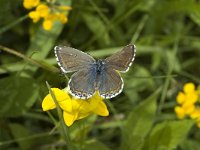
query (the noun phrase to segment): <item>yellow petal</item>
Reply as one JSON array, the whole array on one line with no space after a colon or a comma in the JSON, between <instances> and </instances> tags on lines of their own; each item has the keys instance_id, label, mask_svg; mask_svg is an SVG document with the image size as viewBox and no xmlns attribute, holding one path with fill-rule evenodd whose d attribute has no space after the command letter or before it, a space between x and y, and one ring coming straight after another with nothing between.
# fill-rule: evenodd
<instances>
[{"instance_id":1,"label":"yellow petal","mask_svg":"<svg viewBox=\"0 0 200 150\"><path fill-rule=\"evenodd\" d=\"M190 103L184 103L182 106L182 107L184 110L186 114L190 115L192 112L193 114L193 112L195 109L195 105Z\"/></svg>"},{"instance_id":2,"label":"yellow petal","mask_svg":"<svg viewBox=\"0 0 200 150\"><path fill-rule=\"evenodd\" d=\"M31 11L30 13L29 11L29 16L33 21L34 23L38 22L40 18L40 14L39 13L35 11Z\"/></svg>"},{"instance_id":3,"label":"yellow petal","mask_svg":"<svg viewBox=\"0 0 200 150\"><path fill-rule=\"evenodd\" d=\"M58 101L58 103L63 110L71 112L72 110L71 100L68 94L65 92L57 88L51 88L51 89L53 92L55 96L57 101ZM45 111L56 108L56 106L53 99L49 93L44 99L42 103L43 112L44 111Z\"/></svg>"},{"instance_id":4,"label":"yellow petal","mask_svg":"<svg viewBox=\"0 0 200 150\"><path fill-rule=\"evenodd\" d=\"M77 119L77 120L82 119L90 115L91 113L92 112L88 113L84 113L84 114L79 112Z\"/></svg>"},{"instance_id":5,"label":"yellow petal","mask_svg":"<svg viewBox=\"0 0 200 150\"><path fill-rule=\"evenodd\" d=\"M64 110L63 115L63 117L66 125L69 126L71 126L73 124L76 119L77 121L77 117L78 115L76 112L75 114L66 112Z\"/></svg>"},{"instance_id":6,"label":"yellow petal","mask_svg":"<svg viewBox=\"0 0 200 150\"><path fill-rule=\"evenodd\" d=\"M52 22L58 19L58 15L56 14L51 14L53 13L49 14L43 18L46 20L52 21Z\"/></svg>"},{"instance_id":7,"label":"yellow petal","mask_svg":"<svg viewBox=\"0 0 200 150\"><path fill-rule=\"evenodd\" d=\"M39 13L41 17L45 17L49 14L49 10L50 11L48 6L44 4L41 4L37 6L36 11Z\"/></svg>"},{"instance_id":8,"label":"yellow petal","mask_svg":"<svg viewBox=\"0 0 200 150\"><path fill-rule=\"evenodd\" d=\"M25 0L23 1L23 5L26 9L30 9L37 6L39 4L40 0Z\"/></svg>"},{"instance_id":9,"label":"yellow petal","mask_svg":"<svg viewBox=\"0 0 200 150\"><path fill-rule=\"evenodd\" d=\"M191 118L193 119L200 118L200 109L196 108L190 115Z\"/></svg>"},{"instance_id":10,"label":"yellow petal","mask_svg":"<svg viewBox=\"0 0 200 150\"><path fill-rule=\"evenodd\" d=\"M183 92L179 92L176 98L177 103L182 104L186 101L186 97L184 93Z\"/></svg>"},{"instance_id":11,"label":"yellow petal","mask_svg":"<svg viewBox=\"0 0 200 150\"><path fill-rule=\"evenodd\" d=\"M195 89L195 85L192 83L186 83L183 88L183 90L185 93L189 93L194 91Z\"/></svg>"},{"instance_id":12,"label":"yellow petal","mask_svg":"<svg viewBox=\"0 0 200 150\"><path fill-rule=\"evenodd\" d=\"M102 101L102 98L98 95L96 94L90 98L86 100L78 99L74 97L72 99L72 104L73 108L72 108L73 110L71 111L78 111L82 113L83 114L93 112L94 109L96 108L100 101Z\"/></svg>"},{"instance_id":13,"label":"yellow petal","mask_svg":"<svg viewBox=\"0 0 200 150\"><path fill-rule=\"evenodd\" d=\"M198 92L194 91L191 92L186 94L186 97L187 101L190 101L190 103L196 103L198 100Z\"/></svg>"},{"instance_id":14,"label":"yellow petal","mask_svg":"<svg viewBox=\"0 0 200 150\"><path fill-rule=\"evenodd\" d=\"M93 110L93 112L101 116L108 116L109 114L109 112L106 105L103 101L104 100L100 101L97 107L95 107L97 108Z\"/></svg>"},{"instance_id":15,"label":"yellow petal","mask_svg":"<svg viewBox=\"0 0 200 150\"><path fill-rule=\"evenodd\" d=\"M59 15L58 13L58 17L60 21L60 22L64 24L67 23L68 19L66 15L64 13L60 13Z\"/></svg>"},{"instance_id":16,"label":"yellow petal","mask_svg":"<svg viewBox=\"0 0 200 150\"><path fill-rule=\"evenodd\" d=\"M52 29L53 23L51 20L44 20L43 24L43 28L48 31Z\"/></svg>"},{"instance_id":17,"label":"yellow petal","mask_svg":"<svg viewBox=\"0 0 200 150\"><path fill-rule=\"evenodd\" d=\"M175 109L176 114L179 119L183 119L185 116L185 112L183 108L179 106L176 106Z\"/></svg>"}]
</instances>

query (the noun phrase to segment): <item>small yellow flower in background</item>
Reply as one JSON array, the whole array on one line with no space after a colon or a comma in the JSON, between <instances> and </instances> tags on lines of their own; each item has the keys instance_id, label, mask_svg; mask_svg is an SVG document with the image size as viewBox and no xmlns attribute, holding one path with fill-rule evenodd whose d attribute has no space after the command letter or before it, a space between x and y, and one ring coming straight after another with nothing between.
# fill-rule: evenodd
<instances>
[{"instance_id":1,"label":"small yellow flower in background","mask_svg":"<svg viewBox=\"0 0 200 150\"><path fill-rule=\"evenodd\" d=\"M59 15L58 13L58 19L59 19L62 24L63 22L63 24L67 22L68 20L65 14L60 13Z\"/></svg>"},{"instance_id":2,"label":"small yellow flower in background","mask_svg":"<svg viewBox=\"0 0 200 150\"><path fill-rule=\"evenodd\" d=\"M199 105L200 99L200 92L199 88L195 89L195 85L192 83L186 83L183 88L183 92L179 92L176 98L176 100L178 104L179 105L175 107L175 110L176 114L179 119L183 119L184 117L188 116L196 121L198 127L200 128L200 109Z\"/></svg>"},{"instance_id":3,"label":"small yellow flower in background","mask_svg":"<svg viewBox=\"0 0 200 150\"><path fill-rule=\"evenodd\" d=\"M45 17L49 14L50 10L48 6L44 4L40 4L36 7L36 11L40 14L41 17Z\"/></svg>"},{"instance_id":4,"label":"small yellow flower in background","mask_svg":"<svg viewBox=\"0 0 200 150\"><path fill-rule=\"evenodd\" d=\"M35 8L35 10L30 11L29 14L29 18L31 18L35 24L36 23L40 20L40 19L44 21L43 22L42 24L44 29L47 30L51 30L55 21L58 21L63 24L67 23L68 19L67 16L67 12L72 9L71 8L70 6L66 6L55 4L56 1L47 1L47 0L42 2L39 0L24 0L23 2L23 6L27 9L31 9Z\"/></svg>"},{"instance_id":5,"label":"small yellow flower in background","mask_svg":"<svg viewBox=\"0 0 200 150\"><path fill-rule=\"evenodd\" d=\"M35 7L39 4L40 0L24 0L23 2L23 6L27 9L31 9Z\"/></svg>"},{"instance_id":6,"label":"small yellow flower in background","mask_svg":"<svg viewBox=\"0 0 200 150\"><path fill-rule=\"evenodd\" d=\"M185 111L182 107L178 106L175 107L175 111L177 115L177 116L179 119L183 119L185 116Z\"/></svg>"},{"instance_id":7,"label":"small yellow flower in background","mask_svg":"<svg viewBox=\"0 0 200 150\"><path fill-rule=\"evenodd\" d=\"M71 126L74 122L75 121L86 117L92 114L96 114L102 116L108 116L109 114L109 112L106 105L101 97L97 93L92 97L86 100L79 99L72 97L68 94L68 90L66 89L61 90L57 88L53 88L50 90L52 90L60 107L63 111L63 115L65 123L67 126ZM52 109L56 108L56 105L50 94L48 94L43 100L42 105L43 111L51 110Z\"/></svg>"},{"instance_id":8,"label":"small yellow flower in background","mask_svg":"<svg viewBox=\"0 0 200 150\"><path fill-rule=\"evenodd\" d=\"M40 14L36 11L32 11L29 13L29 17L33 20L34 23L38 22L40 18Z\"/></svg>"},{"instance_id":9,"label":"small yellow flower in background","mask_svg":"<svg viewBox=\"0 0 200 150\"><path fill-rule=\"evenodd\" d=\"M46 30L51 30L53 25L53 22L50 20L44 20L43 23L43 28Z\"/></svg>"}]
</instances>

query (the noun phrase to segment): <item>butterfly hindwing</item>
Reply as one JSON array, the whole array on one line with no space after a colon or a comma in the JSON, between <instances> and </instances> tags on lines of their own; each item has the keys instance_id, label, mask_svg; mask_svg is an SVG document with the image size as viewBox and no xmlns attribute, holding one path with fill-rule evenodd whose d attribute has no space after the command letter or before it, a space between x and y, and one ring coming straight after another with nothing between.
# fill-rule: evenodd
<instances>
[{"instance_id":1,"label":"butterfly hindwing","mask_svg":"<svg viewBox=\"0 0 200 150\"><path fill-rule=\"evenodd\" d=\"M88 69L83 69L78 71L73 74L69 82L68 81L69 89L70 93L74 96L81 99L85 99L90 98L93 94L94 96L95 90L95 85L96 77L94 69L92 67Z\"/></svg>"},{"instance_id":2,"label":"butterfly hindwing","mask_svg":"<svg viewBox=\"0 0 200 150\"><path fill-rule=\"evenodd\" d=\"M95 62L94 58L87 54L83 52L76 49L69 47L61 46L57 46L54 48L56 57L58 64L60 67L63 73L74 72L79 70L85 67L87 67L91 64Z\"/></svg>"},{"instance_id":3,"label":"butterfly hindwing","mask_svg":"<svg viewBox=\"0 0 200 150\"><path fill-rule=\"evenodd\" d=\"M124 85L123 80L117 71L116 71L111 68L107 68L106 71L101 74L99 78L99 93L102 97L106 99L108 98L112 98L116 96L121 93Z\"/></svg>"},{"instance_id":4,"label":"butterfly hindwing","mask_svg":"<svg viewBox=\"0 0 200 150\"><path fill-rule=\"evenodd\" d=\"M132 64L133 60L134 61L136 53L136 49L135 45L130 44L126 46L122 49L123 50L116 53L105 59L106 64L108 64L108 66L112 68L121 72L127 72L129 68Z\"/></svg>"}]
</instances>

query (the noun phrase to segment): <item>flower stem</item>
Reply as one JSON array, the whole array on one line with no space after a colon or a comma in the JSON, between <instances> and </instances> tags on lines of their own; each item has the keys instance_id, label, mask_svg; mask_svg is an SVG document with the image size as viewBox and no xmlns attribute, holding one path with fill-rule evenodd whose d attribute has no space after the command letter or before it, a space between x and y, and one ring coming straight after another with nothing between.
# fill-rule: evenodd
<instances>
[{"instance_id":1,"label":"flower stem","mask_svg":"<svg viewBox=\"0 0 200 150\"><path fill-rule=\"evenodd\" d=\"M28 62L35 65L40 67L46 70L54 72L59 72L59 71L56 67L48 65L48 64L38 60L33 59L15 50L2 45L0 45L0 49L6 52L16 56L23 59Z\"/></svg>"},{"instance_id":2,"label":"flower stem","mask_svg":"<svg viewBox=\"0 0 200 150\"><path fill-rule=\"evenodd\" d=\"M75 148L72 143L70 138L69 131L68 127L66 126L63 118L62 111L60 108L55 96L54 92L52 91L50 86L46 80L46 84L51 95L53 100L54 100L54 102L56 105L57 110L59 118L59 119L61 122L61 131L62 129L61 133L64 138L68 149L71 150L75 150Z\"/></svg>"},{"instance_id":3,"label":"flower stem","mask_svg":"<svg viewBox=\"0 0 200 150\"><path fill-rule=\"evenodd\" d=\"M2 34L15 26L22 22L29 17L27 16L29 15L24 15L26 16L23 16L18 19L3 27L1 27L0 32L0 34Z\"/></svg>"}]
</instances>

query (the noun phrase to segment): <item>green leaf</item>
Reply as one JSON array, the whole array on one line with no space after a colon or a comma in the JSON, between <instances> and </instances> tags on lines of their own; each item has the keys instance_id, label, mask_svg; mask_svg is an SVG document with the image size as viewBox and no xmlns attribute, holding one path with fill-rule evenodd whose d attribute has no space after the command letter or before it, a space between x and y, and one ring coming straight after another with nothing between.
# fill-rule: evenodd
<instances>
[{"instance_id":1,"label":"green leaf","mask_svg":"<svg viewBox=\"0 0 200 150\"><path fill-rule=\"evenodd\" d=\"M154 121L155 117L156 109L156 101L158 94L158 90L152 94L149 98L133 109L130 113L127 120L124 125L122 129L123 138L121 148L121 150L125 149L128 150L132 150L132 149L136 150L140 150L142 147L146 136L150 130Z\"/></svg>"},{"instance_id":2,"label":"green leaf","mask_svg":"<svg viewBox=\"0 0 200 150\"><path fill-rule=\"evenodd\" d=\"M143 150L174 150L180 142L185 139L189 131L193 124L193 121L189 120L183 120L181 121L167 121L157 124L153 129L145 143Z\"/></svg>"},{"instance_id":3,"label":"green leaf","mask_svg":"<svg viewBox=\"0 0 200 150\"><path fill-rule=\"evenodd\" d=\"M85 144L83 149L81 150L110 150L106 145L101 142L96 140L91 140L93 141L89 141Z\"/></svg>"},{"instance_id":4,"label":"green leaf","mask_svg":"<svg viewBox=\"0 0 200 150\"><path fill-rule=\"evenodd\" d=\"M24 140L17 140L21 138L28 137L29 135L29 134L26 128L23 126L19 124L11 124L9 125L11 130L12 134L19 145L21 150L25 150L30 149L31 144L31 140L27 140L23 141Z\"/></svg>"},{"instance_id":5,"label":"green leaf","mask_svg":"<svg viewBox=\"0 0 200 150\"><path fill-rule=\"evenodd\" d=\"M181 150L198 150L200 146L200 145L199 141L192 139L187 139L185 140L180 144Z\"/></svg>"},{"instance_id":6,"label":"green leaf","mask_svg":"<svg viewBox=\"0 0 200 150\"><path fill-rule=\"evenodd\" d=\"M21 77L17 76L12 76L10 77L4 78L0 80L0 107L1 105L0 113L0 117L12 117L21 115L26 112L26 110L32 106L37 99L38 93L38 87L36 83L30 78Z\"/></svg>"}]
</instances>

